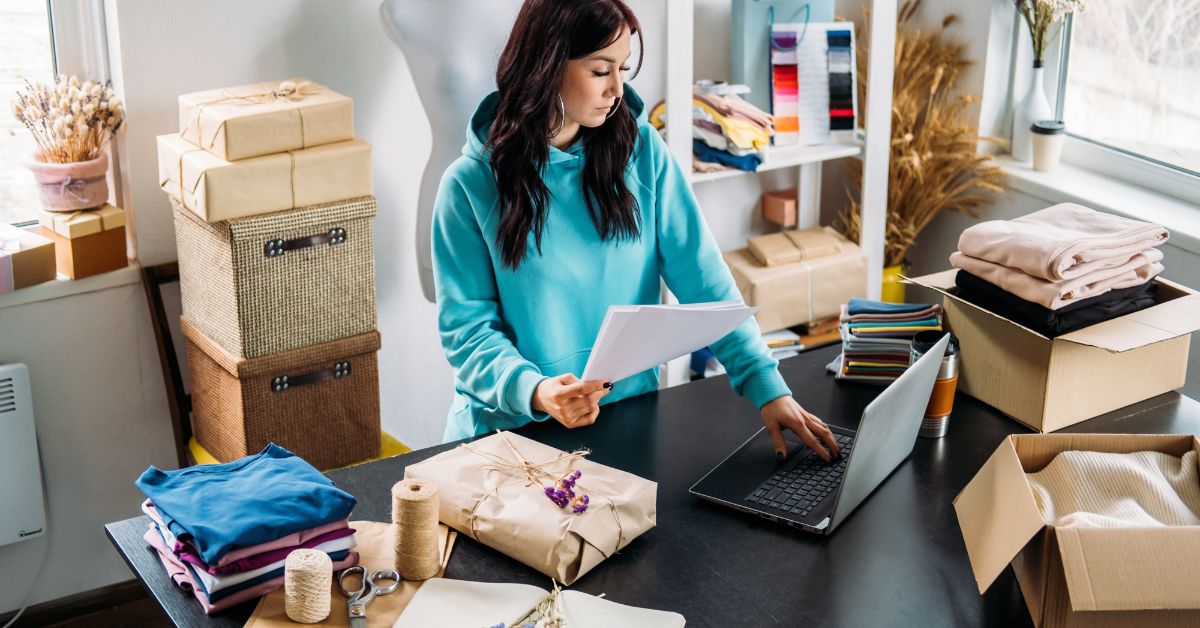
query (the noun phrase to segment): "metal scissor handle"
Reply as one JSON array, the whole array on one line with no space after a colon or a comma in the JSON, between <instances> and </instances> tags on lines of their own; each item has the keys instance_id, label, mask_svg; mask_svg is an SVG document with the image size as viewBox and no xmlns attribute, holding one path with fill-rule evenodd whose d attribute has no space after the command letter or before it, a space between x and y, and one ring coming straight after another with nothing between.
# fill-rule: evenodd
<instances>
[{"instance_id":1,"label":"metal scissor handle","mask_svg":"<svg viewBox=\"0 0 1200 628\"><path fill-rule=\"evenodd\" d=\"M373 572L367 572L363 566L359 565L344 569L338 576L338 585L340 590L349 600L351 604L355 603L366 605L377 595L384 595L394 592L400 584L402 578L396 570L377 570ZM356 575L362 577L358 589L350 590L345 586L344 581L348 575ZM379 581L391 581L386 585L381 585Z\"/></svg>"}]
</instances>

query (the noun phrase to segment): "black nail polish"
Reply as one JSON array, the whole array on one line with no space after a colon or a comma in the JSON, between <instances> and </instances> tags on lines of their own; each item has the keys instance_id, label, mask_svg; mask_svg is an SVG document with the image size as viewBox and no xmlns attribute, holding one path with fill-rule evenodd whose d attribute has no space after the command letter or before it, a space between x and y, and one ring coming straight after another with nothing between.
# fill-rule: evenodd
<instances>
[{"instance_id":1,"label":"black nail polish","mask_svg":"<svg viewBox=\"0 0 1200 628\"><path fill-rule=\"evenodd\" d=\"M779 462L783 462L785 458L785 454L782 452L778 452L777 450L776 455L778 463Z\"/></svg>"},{"instance_id":2,"label":"black nail polish","mask_svg":"<svg viewBox=\"0 0 1200 628\"><path fill-rule=\"evenodd\" d=\"M610 389L613 387L613 383L611 382L607 382L603 385L605 389Z\"/></svg>"}]
</instances>

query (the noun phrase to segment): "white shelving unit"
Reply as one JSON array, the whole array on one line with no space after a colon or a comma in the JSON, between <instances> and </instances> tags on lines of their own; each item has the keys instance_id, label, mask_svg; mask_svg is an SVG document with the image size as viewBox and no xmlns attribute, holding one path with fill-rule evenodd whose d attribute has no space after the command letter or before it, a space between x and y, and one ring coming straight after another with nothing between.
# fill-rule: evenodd
<instances>
[{"instance_id":1,"label":"white shelving unit","mask_svg":"<svg viewBox=\"0 0 1200 628\"><path fill-rule=\"evenodd\" d=\"M819 224L821 167L824 161L849 157L861 157L863 161L863 185L861 198L862 228L859 245L867 252L869 264L868 298L878 299L881 293L887 194L897 0L871 0L870 7L867 100L865 111L859 110L859 120L871 133L856 132L854 140L811 146L770 148L758 172L791 168L798 169L798 228L811 228ZM693 0L667 0L666 122L668 146L677 160L686 167L692 163L692 137L690 132L669 132L674 129L690 129L692 122L691 102L694 79L694 57L695 9ZM757 172L722 171L702 174L692 173L689 181L703 204L703 184L739 176L756 176ZM669 363L664 373L664 385L671 386L688 381L688 360L682 357ZM675 302L673 296L664 290L668 301Z\"/></svg>"}]
</instances>

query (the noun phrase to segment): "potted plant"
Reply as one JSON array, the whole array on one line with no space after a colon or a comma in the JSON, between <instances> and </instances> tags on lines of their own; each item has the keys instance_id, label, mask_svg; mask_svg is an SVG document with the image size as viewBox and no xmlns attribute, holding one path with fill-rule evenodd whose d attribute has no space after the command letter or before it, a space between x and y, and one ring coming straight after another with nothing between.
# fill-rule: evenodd
<instances>
[{"instance_id":1,"label":"potted plant","mask_svg":"<svg viewBox=\"0 0 1200 628\"><path fill-rule=\"evenodd\" d=\"M98 207L108 200L107 172L108 168L107 143L123 125L124 113L120 99L115 97L110 84L90 81L80 83L77 77L60 75L50 84L26 82L26 88L18 92L18 98L13 107L14 116L33 134L36 145L34 153L26 163L38 185L43 209L50 211L71 211Z\"/></svg>"},{"instance_id":2,"label":"potted plant","mask_svg":"<svg viewBox=\"0 0 1200 628\"><path fill-rule=\"evenodd\" d=\"M904 302L904 286L895 280L904 270L906 252L921 232L940 211L956 211L974 215L975 208L991 199L982 192L1002 193L1005 172L977 148L980 140L1003 144L1003 140L979 135L977 127L968 122L966 114L976 100L974 95L957 93L955 87L961 72L971 63L963 57L963 46L947 39L946 29L958 20L952 13L944 18L940 30L925 34L908 25L920 7L921 0L909 1L900 5L895 53L895 70L885 236L883 300ZM850 205L840 214L837 227L852 241L859 241L861 230L860 202L850 195ZM866 63L865 37L857 37L860 48L857 52L859 103L865 103ZM848 174L854 187L862 188L862 161L848 159Z\"/></svg>"}]
</instances>

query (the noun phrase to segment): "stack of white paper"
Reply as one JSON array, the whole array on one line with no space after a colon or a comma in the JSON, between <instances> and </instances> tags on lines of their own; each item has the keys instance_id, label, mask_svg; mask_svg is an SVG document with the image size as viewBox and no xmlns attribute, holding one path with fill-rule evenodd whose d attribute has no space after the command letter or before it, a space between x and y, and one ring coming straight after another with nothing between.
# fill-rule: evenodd
<instances>
[{"instance_id":1,"label":"stack of white paper","mask_svg":"<svg viewBox=\"0 0 1200 628\"><path fill-rule=\"evenodd\" d=\"M757 311L738 300L695 304L669 305L611 306L599 332L581 379L585 381L600 380L615 382L711 344L728 334Z\"/></svg>"}]
</instances>

